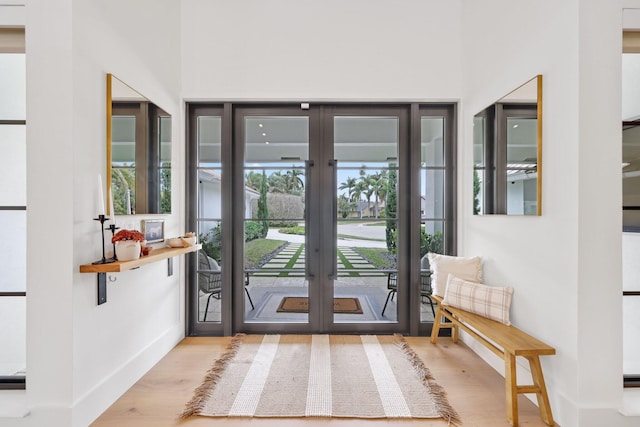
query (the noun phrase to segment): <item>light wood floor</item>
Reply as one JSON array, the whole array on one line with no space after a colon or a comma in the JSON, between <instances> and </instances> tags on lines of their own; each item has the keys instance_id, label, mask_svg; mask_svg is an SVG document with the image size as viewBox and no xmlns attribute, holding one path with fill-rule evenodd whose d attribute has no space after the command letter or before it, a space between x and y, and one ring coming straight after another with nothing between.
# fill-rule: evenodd
<instances>
[{"instance_id":1,"label":"light wood floor","mask_svg":"<svg viewBox=\"0 0 640 427\"><path fill-rule=\"evenodd\" d=\"M442 420L384 420L296 419L215 418L196 416L180 421L178 416L209 368L225 348L231 338L191 337L185 339L178 345L92 424L93 427L166 427L170 426L191 427L205 426L212 427L291 427L303 425L307 427L381 427L385 426L404 427L431 426L444 427L448 423ZM439 384L444 387L448 394L449 401L461 416L464 427L492 427L509 426L505 414L505 386L503 378L462 343L454 344L447 338L440 338L437 345L433 345L424 337L408 337L407 341L424 361ZM531 427L547 425L540 419L537 407L522 395L519 398L520 425Z\"/></svg>"}]
</instances>

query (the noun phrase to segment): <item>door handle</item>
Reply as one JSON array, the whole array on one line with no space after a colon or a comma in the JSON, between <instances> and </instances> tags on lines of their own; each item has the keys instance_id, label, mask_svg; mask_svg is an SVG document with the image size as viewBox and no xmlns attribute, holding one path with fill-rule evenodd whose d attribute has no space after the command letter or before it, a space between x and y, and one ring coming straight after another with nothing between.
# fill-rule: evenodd
<instances>
[{"instance_id":1,"label":"door handle","mask_svg":"<svg viewBox=\"0 0 640 427\"><path fill-rule=\"evenodd\" d=\"M305 243L306 247L305 254L305 279L310 280L316 277L311 270L311 251L309 250L310 236L310 227L312 210L308 208L312 191L311 193L312 181L310 175L311 168L314 167L314 160L305 160L305 207L304 211L305 225Z\"/></svg>"},{"instance_id":2,"label":"door handle","mask_svg":"<svg viewBox=\"0 0 640 427\"><path fill-rule=\"evenodd\" d=\"M330 244L331 250L330 262L328 278L330 280L337 280L337 220L338 216L337 211L338 207L337 198L337 167L338 161L334 159L328 161L328 166L333 168L332 179L332 193L334 192L332 199L332 205L331 207L332 211L331 216L333 225L330 237L332 239Z\"/></svg>"}]
</instances>

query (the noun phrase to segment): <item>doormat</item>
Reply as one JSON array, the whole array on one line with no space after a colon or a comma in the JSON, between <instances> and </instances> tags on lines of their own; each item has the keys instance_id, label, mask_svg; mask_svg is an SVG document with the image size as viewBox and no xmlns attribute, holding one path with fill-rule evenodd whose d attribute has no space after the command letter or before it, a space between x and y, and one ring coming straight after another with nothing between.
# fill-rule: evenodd
<instances>
[{"instance_id":1,"label":"doormat","mask_svg":"<svg viewBox=\"0 0 640 427\"><path fill-rule=\"evenodd\" d=\"M284 297L276 311L276 312L287 313L308 313L308 297ZM334 303L333 312L335 313L348 314L364 314L359 299L356 297L350 297L348 298L334 298Z\"/></svg>"},{"instance_id":2,"label":"doormat","mask_svg":"<svg viewBox=\"0 0 640 427\"><path fill-rule=\"evenodd\" d=\"M424 363L400 335L249 335L239 334L233 339L225 352L214 364L182 414L182 418L194 415L214 417L304 417L390 419L439 418L456 425L460 424L459 416L449 403L443 388L437 384Z\"/></svg>"}]
</instances>

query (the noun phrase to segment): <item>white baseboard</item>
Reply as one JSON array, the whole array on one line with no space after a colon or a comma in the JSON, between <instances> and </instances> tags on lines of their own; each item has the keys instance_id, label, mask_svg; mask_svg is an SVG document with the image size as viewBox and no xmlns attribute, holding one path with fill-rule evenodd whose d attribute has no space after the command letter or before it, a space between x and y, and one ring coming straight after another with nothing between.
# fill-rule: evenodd
<instances>
[{"instance_id":1,"label":"white baseboard","mask_svg":"<svg viewBox=\"0 0 640 427\"><path fill-rule=\"evenodd\" d=\"M617 411L613 408L580 408L578 404L561 395L556 396L559 401L556 406L552 403L553 417L557 422L562 419L561 425L578 425L582 427L600 427L604 426L635 427L640 425L640 390L629 389L624 391L624 397L623 408ZM472 337L461 330L461 340L474 352L501 375L505 375L504 361L489 350ZM517 368L518 384L524 384L531 381L530 369L527 363L518 361ZM534 394L525 394L527 398L537 406L537 400Z\"/></svg>"},{"instance_id":2,"label":"white baseboard","mask_svg":"<svg viewBox=\"0 0 640 427\"><path fill-rule=\"evenodd\" d=\"M89 425L146 373L184 338L184 325L179 323L175 325L160 336L101 382L83 396L76 400L73 407L73 426L83 427Z\"/></svg>"},{"instance_id":3,"label":"white baseboard","mask_svg":"<svg viewBox=\"0 0 640 427\"><path fill-rule=\"evenodd\" d=\"M640 417L640 388L629 388L624 390L623 397L623 407L620 412L625 416L629 416Z\"/></svg>"},{"instance_id":4,"label":"white baseboard","mask_svg":"<svg viewBox=\"0 0 640 427\"><path fill-rule=\"evenodd\" d=\"M26 390L2 390L0 393L0 419L5 418L24 418L28 413L26 395Z\"/></svg>"}]
</instances>

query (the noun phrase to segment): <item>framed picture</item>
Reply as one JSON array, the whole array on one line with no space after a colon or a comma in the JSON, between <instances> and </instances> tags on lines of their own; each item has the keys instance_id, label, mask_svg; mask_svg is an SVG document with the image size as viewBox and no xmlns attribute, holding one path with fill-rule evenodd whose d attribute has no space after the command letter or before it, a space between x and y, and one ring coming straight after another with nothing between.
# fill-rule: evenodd
<instances>
[{"instance_id":1,"label":"framed picture","mask_svg":"<svg viewBox=\"0 0 640 427\"><path fill-rule=\"evenodd\" d=\"M146 220L141 220L142 232L144 235L147 243L152 243L161 242L165 240L164 235L164 219L150 219Z\"/></svg>"}]
</instances>

